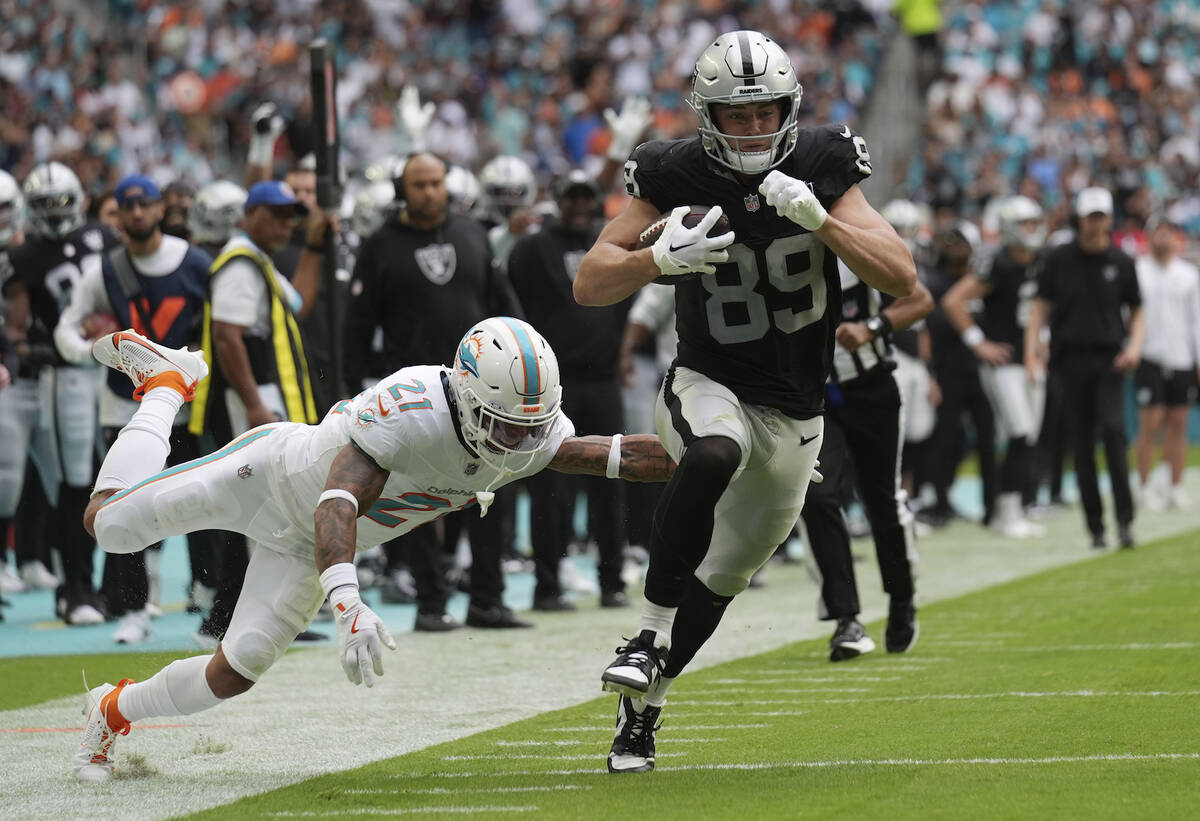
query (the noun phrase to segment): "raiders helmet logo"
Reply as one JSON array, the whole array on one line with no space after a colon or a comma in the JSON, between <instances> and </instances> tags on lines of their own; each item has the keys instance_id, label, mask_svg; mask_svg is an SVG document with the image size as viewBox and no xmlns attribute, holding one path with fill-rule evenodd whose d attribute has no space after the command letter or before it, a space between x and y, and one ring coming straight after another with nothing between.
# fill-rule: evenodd
<instances>
[{"instance_id":1,"label":"raiders helmet logo","mask_svg":"<svg viewBox=\"0 0 1200 821\"><path fill-rule=\"evenodd\" d=\"M454 245L447 243L426 246L415 251L415 256L418 266L423 274L433 283L439 285L445 284L453 278L456 268L456 251Z\"/></svg>"}]
</instances>

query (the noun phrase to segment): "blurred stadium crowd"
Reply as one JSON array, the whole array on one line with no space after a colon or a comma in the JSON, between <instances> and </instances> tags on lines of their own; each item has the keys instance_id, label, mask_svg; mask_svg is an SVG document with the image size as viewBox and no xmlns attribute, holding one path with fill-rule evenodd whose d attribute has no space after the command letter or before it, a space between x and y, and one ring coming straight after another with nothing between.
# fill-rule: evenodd
<instances>
[{"instance_id":1,"label":"blurred stadium crowd","mask_svg":"<svg viewBox=\"0 0 1200 821\"><path fill-rule=\"evenodd\" d=\"M519 239L565 215L563 205L580 196L595 197L594 217L613 213L626 195L617 181L620 162L639 138L691 137L697 122L684 101L696 55L717 33L738 28L762 29L786 47L804 86L801 124L844 122L859 130L889 43L909 32L935 68L920 79L924 105L907 113L921 122L919 141L891 180L875 180L867 189L925 265L936 267L949 245L963 244L977 263L1002 241L1003 205L1019 193L1040 204L1046 234L1070 237L1076 194L1092 185L1114 193L1115 242L1132 256L1148 252L1151 216L1200 237L1200 0L1071 4L1057 0L944 4L854 0L622 3L581 0L450 0L438 3L368 0L201 0L189 4L116 0L101 4L0 0L0 167L19 182L50 160L71 168L97 219L122 232L123 218L100 207L129 175L144 175L143 199L168 201L163 230L218 251L234 230L252 183L285 175L301 202L314 207L310 154L314 148L306 43L325 36L337 48L339 117L347 192L335 232L347 298L361 297L363 276L355 267L365 245L395 215L404 156L428 148L450 163L450 208L484 224L501 271ZM58 615L70 623L91 623L127 611L90 587L91 562L53 561L49 546L62 549L63 536L46 535L47 521L18 521L40 507L23 501L6 538L4 592L57 586ZM623 306L616 336L596 335L587 354L610 359L611 378L625 380L624 428L645 431L645 404L656 387L670 330L636 348L619 345L629 306ZM535 568L516 551L510 525L481 537L495 542L488 558L537 571L540 609L564 609L562 590L602 592L609 606L623 605L623 590L576 577L573 563ZM391 601L419 600L430 568L398 547L370 565ZM198 613L211 607L222 573L222 550L194 563L189 603ZM602 538L644 545L652 500L630 493L621 529ZM326 226L318 212L293 230L296 254L278 270L290 279ZM371 327L375 378L422 355L388 343ZM148 611L136 609L136 624L121 623L117 640L137 642L149 634ZM940 487L925 520L937 527L956 515ZM328 354L328 325L305 322L306 347ZM23 222L21 197L0 201L28 238L42 230L36 221ZM24 490L56 499L54 483L31 468ZM453 628L436 594L423 630ZM416 550L455 553L459 533L454 529ZM563 525L550 552L562 557L578 534ZM522 626L511 613L490 612L483 626ZM663 317L636 310L628 318L659 332ZM962 433L954 441L950 479L970 436ZM446 319L455 339L471 318ZM267 194L251 195L252 203L278 204ZM913 5L924 17L913 28Z\"/></svg>"}]
</instances>

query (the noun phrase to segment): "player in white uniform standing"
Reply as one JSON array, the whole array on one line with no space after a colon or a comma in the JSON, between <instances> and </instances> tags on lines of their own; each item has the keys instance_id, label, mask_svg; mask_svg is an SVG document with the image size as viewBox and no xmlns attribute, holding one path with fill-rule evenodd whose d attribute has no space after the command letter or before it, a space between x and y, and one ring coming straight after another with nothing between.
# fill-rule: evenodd
<instances>
[{"instance_id":1,"label":"player in white uniform standing","mask_svg":"<svg viewBox=\"0 0 1200 821\"><path fill-rule=\"evenodd\" d=\"M656 435L573 437L574 427L562 411L558 363L550 346L524 321L499 316L475 324L460 343L453 367L415 366L401 369L355 397L337 404L318 426L279 422L252 429L209 456L163 471L172 420L208 369L199 353L163 348L128 330L98 340L95 358L133 378L142 404L107 455L84 521L106 552L133 552L170 535L213 528L239 531L257 542L228 631L214 655L175 660L148 681L104 684L90 691L88 720L73 765L77 778L102 782L112 776L111 748L117 734L127 734L132 720L195 713L248 690L306 627L327 595L335 612L342 665L349 680L371 686L382 671L382 647L396 648L384 623L361 601L353 562L355 550L380 543L452 511L480 505L483 516L496 488L546 468L639 481L665 481L673 466Z\"/></svg>"}]
</instances>

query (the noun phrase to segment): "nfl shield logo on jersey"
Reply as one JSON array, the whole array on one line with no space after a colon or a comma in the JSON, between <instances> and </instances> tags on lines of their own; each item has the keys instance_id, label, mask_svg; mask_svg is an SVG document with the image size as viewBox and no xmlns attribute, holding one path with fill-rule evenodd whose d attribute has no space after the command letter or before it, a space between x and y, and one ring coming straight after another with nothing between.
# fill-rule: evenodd
<instances>
[{"instance_id":1,"label":"nfl shield logo on jersey","mask_svg":"<svg viewBox=\"0 0 1200 821\"><path fill-rule=\"evenodd\" d=\"M744 199L744 203L745 207L748 212L755 212L759 210L760 204L759 197L757 193L747 195Z\"/></svg>"}]
</instances>

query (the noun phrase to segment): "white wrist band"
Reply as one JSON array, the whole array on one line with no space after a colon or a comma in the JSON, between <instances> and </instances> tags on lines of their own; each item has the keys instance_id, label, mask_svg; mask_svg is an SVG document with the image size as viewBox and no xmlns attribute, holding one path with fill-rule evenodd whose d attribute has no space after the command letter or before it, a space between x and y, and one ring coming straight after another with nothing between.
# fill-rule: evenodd
<instances>
[{"instance_id":1,"label":"white wrist band","mask_svg":"<svg viewBox=\"0 0 1200 821\"><path fill-rule=\"evenodd\" d=\"M355 565L350 562L342 562L331 566L320 574L320 583L327 598L337 588L349 585L358 590L358 579Z\"/></svg>"},{"instance_id":2,"label":"white wrist band","mask_svg":"<svg viewBox=\"0 0 1200 821\"><path fill-rule=\"evenodd\" d=\"M610 479L615 479L619 478L619 473L621 457L620 445L622 438L622 434L617 433L612 436L612 441L609 449L605 476Z\"/></svg>"},{"instance_id":3,"label":"white wrist band","mask_svg":"<svg viewBox=\"0 0 1200 821\"><path fill-rule=\"evenodd\" d=\"M336 488L324 491L318 498L318 506L326 501L334 499L342 499L348 501L354 506L356 516L358 512L358 499L350 492L343 489Z\"/></svg>"},{"instance_id":4,"label":"white wrist band","mask_svg":"<svg viewBox=\"0 0 1200 821\"><path fill-rule=\"evenodd\" d=\"M972 325L962 333L962 337L963 341L968 348L974 348L984 341L986 337L983 331L976 325Z\"/></svg>"}]
</instances>

